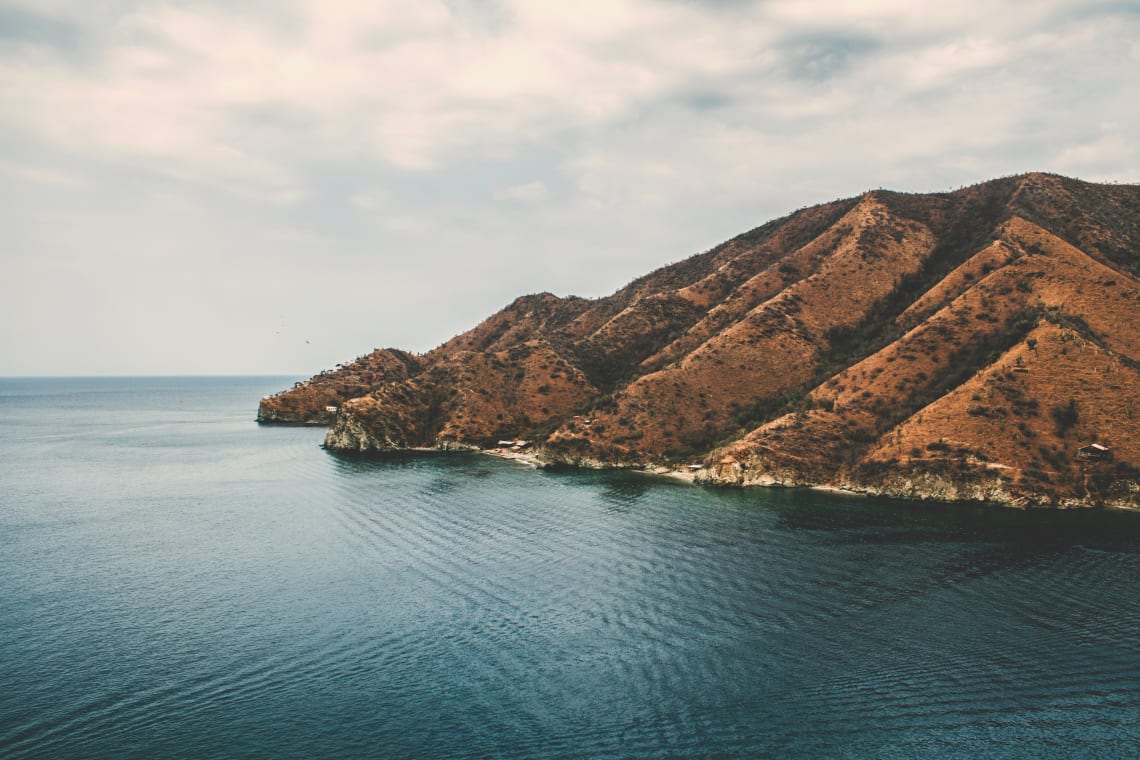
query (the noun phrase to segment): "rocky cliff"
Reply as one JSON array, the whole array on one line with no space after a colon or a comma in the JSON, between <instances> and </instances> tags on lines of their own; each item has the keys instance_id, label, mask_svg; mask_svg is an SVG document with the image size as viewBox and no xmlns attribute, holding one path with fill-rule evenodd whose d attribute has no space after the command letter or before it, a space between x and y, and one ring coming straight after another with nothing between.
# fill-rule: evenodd
<instances>
[{"instance_id":1,"label":"rocky cliff","mask_svg":"<svg viewBox=\"0 0 1140 760\"><path fill-rule=\"evenodd\" d=\"M472 329L423 356L381 350L261 402L262 421L333 422L325 445L335 451L374 452L405 448L488 447L502 437L535 440L543 462L574 466L681 466L706 484L819 485L895 497L1062 506L1103 504L1137 509L1140 451L1140 186L1091 184L1053 175L1032 174L996 180L951 193L920 195L879 191L798 211L684 261L658 270L599 300L526 295ZM1095 442L1106 449L1077 450Z\"/></svg>"}]
</instances>

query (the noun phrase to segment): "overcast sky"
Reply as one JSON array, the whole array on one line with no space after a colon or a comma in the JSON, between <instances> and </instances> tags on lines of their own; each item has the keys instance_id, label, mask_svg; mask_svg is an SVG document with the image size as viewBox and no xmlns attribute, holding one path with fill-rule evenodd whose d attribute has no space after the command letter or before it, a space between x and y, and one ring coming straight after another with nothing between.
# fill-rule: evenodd
<instances>
[{"instance_id":1,"label":"overcast sky","mask_svg":"<svg viewBox=\"0 0 1140 760\"><path fill-rule=\"evenodd\" d=\"M1098 181L1140 181L1140 5L1136 2L918 2L606 0L602 2L275 0L172 2L141 0L0 0L0 375L313 373L383 345L427 351L528 291L602 296L655 267L690 256L795 208L880 188L939 192L1001 175L1041 169Z\"/></svg>"}]
</instances>

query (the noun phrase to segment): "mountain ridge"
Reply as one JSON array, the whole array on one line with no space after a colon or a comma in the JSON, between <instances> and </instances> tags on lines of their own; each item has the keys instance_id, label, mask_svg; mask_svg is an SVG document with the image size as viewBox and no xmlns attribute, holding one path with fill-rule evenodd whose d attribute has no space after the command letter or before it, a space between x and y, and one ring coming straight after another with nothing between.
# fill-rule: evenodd
<instances>
[{"instance_id":1,"label":"mountain ridge","mask_svg":"<svg viewBox=\"0 0 1140 760\"><path fill-rule=\"evenodd\" d=\"M261 402L259 421L331 423L325 447L338 452L368 454L407 448L489 448L500 439L532 439L539 459L549 466L692 469L698 482L726 485L821 486L907 498L1031 505L1138 507L1140 448L1140 282L1140 185L1094 185L1048 173L1000 178L949 193L908 194L882 190L801 209L683 261L655 270L602 299L524 295L475 327L421 356L383 348ZM1110 449L1094 461L1076 452L1094 441Z\"/></svg>"}]
</instances>

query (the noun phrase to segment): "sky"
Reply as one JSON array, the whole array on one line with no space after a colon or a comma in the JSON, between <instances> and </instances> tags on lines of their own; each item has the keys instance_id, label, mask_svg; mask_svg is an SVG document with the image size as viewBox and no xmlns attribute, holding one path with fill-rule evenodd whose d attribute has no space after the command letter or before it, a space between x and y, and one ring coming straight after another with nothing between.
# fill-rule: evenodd
<instances>
[{"instance_id":1,"label":"sky","mask_svg":"<svg viewBox=\"0 0 1140 760\"><path fill-rule=\"evenodd\" d=\"M1093 181L1140 182L1140 3L1055 0L933 3L896 0L605 0L601 2L285 0L0 0L0 375L312 374L383 346L426 352L527 292L601 297L654 268L688 257L795 209L880 188L931 193L1025 171L1050 171Z\"/></svg>"}]
</instances>

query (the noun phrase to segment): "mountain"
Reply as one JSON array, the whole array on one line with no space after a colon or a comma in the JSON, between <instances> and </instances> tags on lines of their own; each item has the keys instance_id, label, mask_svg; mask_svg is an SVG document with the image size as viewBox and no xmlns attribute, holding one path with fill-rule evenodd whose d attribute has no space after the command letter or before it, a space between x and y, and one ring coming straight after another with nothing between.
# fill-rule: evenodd
<instances>
[{"instance_id":1,"label":"mountain","mask_svg":"<svg viewBox=\"0 0 1140 760\"><path fill-rule=\"evenodd\" d=\"M1053 506L1104 505L1140 509L1140 186L1091 184L1055 175L1031 174L998 179L949 193L907 194L880 190L797 211L681 262L653 271L604 299L561 298L547 293L521 297L471 330L420 356L385 348L262 401L259 421L331 422L325 446L336 452L370 453L409 448L485 448L502 438L534 440L538 459L551 466L672 468L695 472L695 480L712 484L822 486L895 497Z\"/></svg>"}]
</instances>

